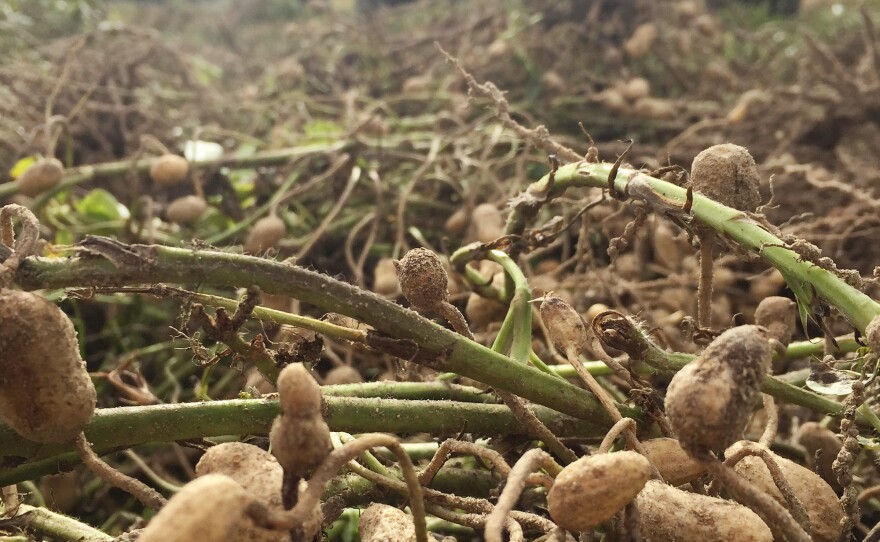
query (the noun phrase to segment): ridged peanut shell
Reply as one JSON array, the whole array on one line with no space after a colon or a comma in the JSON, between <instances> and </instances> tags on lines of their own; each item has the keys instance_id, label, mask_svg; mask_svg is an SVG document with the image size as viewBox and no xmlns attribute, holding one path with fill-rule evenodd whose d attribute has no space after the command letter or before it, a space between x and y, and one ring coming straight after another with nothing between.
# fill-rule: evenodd
<instances>
[{"instance_id":1,"label":"ridged peanut shell","mask_svg":"<svg viewBox=\"0 0 880 542\"><path fill-rule=\"evenodd\" d=\"M647 440L642 442L648 458L668 484L676 486L691 482L699 478L706 472L702 464L690 457L682 447L677 439L664 437Z\"/></svg>"},{"instance_id":2,"label":"ridged peanut shell","mask_svg":"<svg viewBox=\"0 0 880 542\"><path fill-rule=\"evenodd\" d=\"M691 171L691 180L695 191L727 206L743 211L754 212L761 203L760 188L760 177L754 160L746 148L729 143L712 146L700 152L693 161Z\"/></svg>"},{"instance_id":3,"label":"ridged peanut shell","mask_svg":"<svg viewBox=\"0 0 880 542\"><path fill-rule=\"evenodd\" d=\"M358 526L359 535L362 542L414 542L416 538L415 528L412 517L397 508L379 503L373 503L361 515Z\"/></svg>"},{"instance_id":4,"label":"ridged peanut shell","mask_svg":"<svg viewBox=\"0 0 880 542\"><path fill-rule=\"evenodd\" d=\"M423 310L432 310L440 304L448 300L448 275L439 257L430 250L420 247L408 251L401 260L395 262L402 293L413 307Z\"/></svg>"},{"instance_id":5,"label":"ridged peanut shell","mask_svg":"<svg viewBox=\"0 0 880 542\"><path fill-rule=\"evenodd\" d=\"M840 521L844 515L835 492L818 474L794 462L769 452L790 484L795 495L804 506L809 517L815 541L830 542L838 540L841 532ZM756 456L746 456L735 465L735 470L755 487L763 491L785 506L784 497L773 481L763 460ZM727 449L726 456L734 454L742 446L739 442Z\"/></svg>"},{"instance_id":6,"label":"ridged peanut shell","mask_svg":"<svg viewBox=\"0 0 880 542\"><path fill-rule=\"evenodd\" d=\"M197 221L204 213L207 209L208 205L204 198L194 195L187 195L174 200L167 206L166 213L169 221L178 224L189 224Z\"/></svg>"},{"instance_id":7,"label":"ridged peanut shell","mask_svg":"<svg viewBox=\"0 0 880 542\"><path fill-rule=\"evenodd\" d=\"M773 537L771 531L758 515L748 508L737 503L716 498L687 492L655 480L649 480L636 499L636 504L639 511L640 533L644 542L689 542L693 541L706 542L773 542Z\"/></svg>"},{"instance_id":8,"label":"ridged peanut shell","mask_svg":"<svg viewBox=\"0 0 880 542\"><path fill-rule=\"evenodd\" d=\"M138 542L225 542L238 540L232 537L240 523L245 520L244 513L250 497L245 489L231 478L222 474L207 474L186 484L158 513L141 533Z\"/></svg>"},{"instance_id":9,"label":"ridged peanut shell","mask_svg":"<svg viewBox=\"0 0 880 542\"><path fill-rule=\"evenodd\" d=\"M283 474L283 469L272 454L254 445L240 442L227 442L209 448L196 465L196 474L200 477L212 474L222 474L229 477L240 485L253 497L261 501L266 505L276 509L283 508L281 495ZM290 542L289 533L256 527L251 520L244 517L235 529L235 534L230 540L245 540L257 542Z\"/></svg>"},{"instance_id":10,"label":"ridged peanut shell","mask_svg":"<svg viewBox=\"0 0 880 542\"><path fill-rule=\"evenodd\" d=\"M36 442L55 443L72 441L82 430L91 418L96 404L96 392L80 354L73 324L57 306L30 292L5 290L0 293L0 417L14 430L25 438Z\"/></svg>"},{"instance_id":11,"label":"ridged peanut shell","mask_svg":"<svg viewBox=\"0 0 880 542\"><path fill-rule=\"evenodd\" d=\"M740 439L750 417L764 377L770 366L772 356L767 329L758 326L744 325L727 330L719 336L694 360L677 373L669 384L666 397L666 412L683 448L693 455L715 450L721 450Z\"/></svg>"},{"instance_id":12,"label":"ridged peanut shell","mask_svg":"<svg viewBox=\"0 0 880 542\"><path fill-rule=\"evenodd\" d=\"M608 520L633 500L651 476L651 463L643 456L631 450L583 457L565 467L556 478L547 496L548 509L553 520L562 528L573 531L582 531L590 529Z\"/></svg>"}]
</instances>

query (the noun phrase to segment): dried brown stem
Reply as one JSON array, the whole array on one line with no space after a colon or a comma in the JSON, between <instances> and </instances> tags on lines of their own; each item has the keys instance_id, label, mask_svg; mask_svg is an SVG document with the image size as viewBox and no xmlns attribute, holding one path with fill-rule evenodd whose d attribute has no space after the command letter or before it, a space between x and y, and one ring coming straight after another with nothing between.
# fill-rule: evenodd
<instances>
[{"instance_id":1,"label":"dried brown stem","mask_svg":"<svg viewBox=\"0 0 880 542\"><path fill-rule=\"evenodd\" d=\"M538 449L531 449L524 454L512 468L504 489L495 508L489 515L486 524L484 538L489 542L502 542L502 530L507 521L509 512L514 508L525 486L528 475L539 468L545 468L557 474L561 469L546 452Z\"/></svg>"},{"instance_id":2,"label":"dried brown stem","mask_svg":"<svg viewBox=\"0 0 880 542\"><path fill-rule=\"evenodd\" d=\"M769 448L775 440L778 432L778 409L776 405L775 400L770 394L762 394L764 408L767 421L763 432L758 442L763 446Z\"/></svg>"},{"instance_id":3,"label":"dried brown stem","mask_svg":"<svg viewBox=\"0 0 880 542\"><path fill-rule=\"evenodd\" d=\"M713 258L712 253L714 245L714 234L707 231L700 234L700 248L699 253L700 271L698 291L698 326L702 329L707 329L711 327L711 310L713 267Z\"/></svg>"},{"instance_id":4,"label":"dried brown stem","mask_svg":"<svg viewBox=\"0 0 880 542\"><path fill-rule=\"evenodd\" d=\"M613 425L606 434L601 443L598 449L598 453L607 453L612 446L615 440L619 437L622 432L630 431L634 431L636 427L636 422L630 418L623 418Z\"/></svg>"},{"instance_id":5,"label":"dried brown stem","mask_svg":"<svg viewBox=\"0 0 880 542\"><path fill-rule=\"evenodd\" d=\"M788 511L768 495L753 486L744 478L737 474L735 470L719 461L712 453L696 458L703 463L709 473L727 488L734 498L753 509L764 521L771 530L775 539L793 542L810 542L811 538L797 522Z\"/></svg>"},{"instance_id":6,"label":"dried brown stem","mask_svg":"<svg viewBox=\"0 0 880 542\"><path fill-rule=\"evenodd\" d=\"M134 496L145 506L158 511L166 504L167 500L154 489L141 482L118 471L102 460L93 451L84 433L80 433L75 440L75 447L82 461L93 473L106 482Z\"/></svg>"},{"instance_id":7,"label":"dried brown stem","mask_svg":"<svg viewBox=\"0 0 880 542\"><path fill-rule=\"evenodd\" d=\"M424 542L428 541L425 519L425 512L422 488L411 460L396 438L389 435L379 434L366 434L333 450L315 471L309 482L307 489L301 495L295 507L290 510L282 512L272 510L257 502L250 503L247 513L257 525L276 530L289 530L306 522L319 501L326 485L336 474L340 468L363 452L376 447L385 446L396 456L400 465L406 484L410 507L414 517L417 541Z\"/></svg>"},{"instance_id":8,"label":"dried brown stem","mask_svg":"<svg viewBox=\"0 0 880 542\"><path fill-rule=\"evenodd\" d=\"M787 507L797 522L808 532L812 532L812 526L807 512L803 504L797 496L775 459L764 445L743 441L740 450L725 459L724 465L732 468L746 456L757 456L764 462L774 483L779 490L786 502Z\"/></svg>"}]
</instances>

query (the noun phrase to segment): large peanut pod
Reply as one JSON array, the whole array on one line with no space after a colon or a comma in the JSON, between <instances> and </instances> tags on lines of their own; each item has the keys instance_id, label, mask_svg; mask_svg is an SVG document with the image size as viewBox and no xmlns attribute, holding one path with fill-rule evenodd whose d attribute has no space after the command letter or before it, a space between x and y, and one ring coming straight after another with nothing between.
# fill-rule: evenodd
<instances>
[{"instance_id":1,"label":"large peanut pod","mask_svg":"<svg viewBox=\"0 0 880 542\"><path fill-rule=\"evenodd\" d=\"M648 458L660 473L663 479L669 484L676 486L691 482L701 477L706 471L703 465L689 456L681 446L677 439L664 437L647 440L642 442Z\"/></svg>"},{"instance_id":2,"label":"large peanut pod","mask_svg":"<svg viewBox=\"0 0 880 542\"><path fill-rule=\"evenodd\" d=\"M361 515L358 526L361 542L413 542L417 539L412 517L397 508L379 503L373 503Z\"/></svg>"},{"instance_id":3,"label":"large peanut pod","mask_svg":"<svg viewBox=\"0 0 880 542\"><path fill-rule=\"evenodd\" d=\"M250 498L246 490L229 477L221 474L209 474L186 484L160 511L150 522L138 538L138 542L225 542L239 540L232 536L239 524L245 520L244 514Z\"/></svg>"},{"instance_id":4,"label":"large peanut pod","mask_svg":"<svg viewBox=\"0 0 880 542\"><path fill-rule=\"evenodd\" d=\"M721 450L740 439L750 417L764 377L770 366L772 356L767 329L759 326L745 325L727 330L719 336L693 361L675 375L669 385L666 398L666 412L683 448L691 454L702 454L708 451Z\"/></svg>"},{"instance_id":5,"label":"large peanut pod","mask_svg":"<svg viewBox=\"0 0 880 542\"><path fill-rule=\"evenodd\" d=\"M806 510L811 524L814 540L819 541L832 542L838 540L841 533L840 520L845 516L835 492L818 474L796 463L769 452L775 460L795 495L801 502ZM735 470L757 488L763 491L785 506L784 497L775 484L763 460L756 456L746 456L735 465ZM736 443L727 450L726 455L734 455L741 447L742 443Z\"/></svg>"},{"instance_id":6,"label":"large peanut pod","mask_svg":"<svg viewBox=\"0 0 880 542\"><path fill-rule=\"evenodd\" d=\"M636 504L639 511L640 531L645 542L689 541L710 542L772 542L773 536L766 524L750 509L737 503L717 498L687 492L655 480L649 480L636 499Z\"/></svg>"},{"instance_id":7,"label":"large peanut pod","mask_svg":"<svg viewBox=\"0 0 880 542\"><path fill-rule=\"evenodd\" d=\"M280 510L283 506L281 496L283 469L272 454L256 446L240 442L228 442L209 448L196 465L196 474L201 477L213 474L224 474L239 484L251 495L269 507ZM230 540L247 540L257 542L290 542L290 535L285 532L257 527L248 518L244 518L235 528L235 535Z\"/></svg>"},{"instance_id":8,"label":"large peanut pod","mask_svg":"<svg viewBox=\"0 0 880 542\"><path fill-rule=\"evenodd\" d=\"M57 306L30 292L6 290L0 292L0 417L14 430L25 438L36 442L53 443L72 441L83 429L93 414L96 403L96 392L80 354L75 331L71 322Z\"/></svg>"},{"instance_id":9,"label":"large peanut pod","mask_svg":"<svg viewBox=\"0 0 880 542\"><path fill-rule=\"evenodd\" d=\"M548 507L551 517L562 528L574 531L582 531L590 529L608 520L633 500L651 476L651 464L646 458L635 452L623 451L582 457L564 468L556 478L547 496Z\"/></svg>"}]
</instances>

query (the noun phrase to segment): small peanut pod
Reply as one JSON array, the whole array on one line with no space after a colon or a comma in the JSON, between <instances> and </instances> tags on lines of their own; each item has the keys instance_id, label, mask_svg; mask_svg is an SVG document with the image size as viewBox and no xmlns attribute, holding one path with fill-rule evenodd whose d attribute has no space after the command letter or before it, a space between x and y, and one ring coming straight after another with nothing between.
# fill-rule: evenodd
<instances>
[{"instance_id":1,"label":"small peanut pod","mask_svg":"<svg viewBox=\"0 0 880 542\"><path fill-rule=\"evenodd\" d=\"M803 504L809 518L813 533L813 539L817 541L830 542L838 540L841 533L840 520L845 516L835 492L819 475L796 463L769 452L776 462L785 478L789 483L794 494ZM750 481L752 485L768 494L784 506L786 501L774 482L763 460L756 456L745 456L733 467L742 476ZM743 443L736 443L727 450L726 456L734 455L741 447Z\"/></svg>"},{"instance_id":2,"label":"small peanut pod","mask_svg":"<svg viewBox=\"0 0 880 542\"><path fill-rule=\"evenodd\" d=\"M150 176L153 181L162 186L168 186L180 183L185 180L189 170L189 165L187 161L184 157L173 154L165 154L154 161L150 169Z\"/></svg>"},{"instance_id":3,"label":"small peanut pod","mask_svg":"<svg viewBox=\"0 0 880 542\"><path fill-rule=\"evenodd\" d=\"M703 465L689 456L681 446L678 440L673 438L655 438L642 442L648 458L652 464L656 467L665 481L674 486L685 484L700 478L706 472Z\"/></svg>"},{"instance_id":4,"label":"small peanut pod","mask_svg":"<svg viewBox=\"0 0 880 542\"><path fill-rule=\"evenodd\" d=\"M273 453L287 474L303 477L325 459L331 448L329 429L321 415L321 403L322 399L320 387L302 364L290 364L282 370L277 381L280 399L280 415L274 420L270 434L270 440Z\"/></svg>"},{"instance_id":5,"label":"small peanut pod","mask_svg":"<svg viewBox=\"0 0 880 542\"><path fill-rule=\"evenodd\" d=\"M688 541L713 542L771 542L773 538L771 531L763 521L750 509L737 503L716 498L687 492L655 480L649 480L636 499L636 504L639 511L640 532L645 542Z\"/></svg>"},{"instance_id":6,"label":"small peanut pod","mask_svg":"<svg viewBox=\"0 0 880 542\"><path fill-rule=\"evenodd\" d=\"M435 310L440 305L448 301L448 275L439 257L430 250L423 248L416 248L407 252L402 259L394 263L398 273L401 291L412 306L421 310Z\"/></svg>"},{"instance_id":7,"label":"small peanut pod","mask_svg":"<svg viewBox=\"0 0 880 542\"><path fill-rule=\"evenodd\" d=\"M38 195L58 185L61 181L64 175L64 169L62 164L57 158L42 158L27 168L17 180L18 189L22 194L33 197Z\"/></svg>"},{"instance_id":8,"label":"small peanut pod","mask_svg":"<svg viewBox=\"0 0 880 542\"><path fill-rule=\"evenodd\" d=\"M413 542L417 539L412 517L397 508L379 503L373 503L361 515L358 526L359 535L362 542Z\"/></svg>"},{"instance_id":9,"label":"small peanut pod","mask_svg":"<svg viewBox=\"0 0 880 542\"><path fill-rule=\"evenodd\" d=\"M283 220L279 216L271 215L262 218L253 225L244 244L244 249L247 253L254 254L258 254L273 248L277 247L286 234L286 226Z\"/></svg>"},{"instance_id":10,"label":"small peanut pod","mask_svg":"<svg viewBox=\"0 0 880 542\"><path fill-rule=\"evenodd\" d=\"M754 212L761 203L760 188L760 177L754 160L746 148L729 143L709 147L698 154L692 163L691 178L694 190L716 201L739 210Z\"/></svg>"},{"instance_id":11,"label":"small peanut pod","mask_svg":"<svg viewBox=\"0 0 880 542\"><path fill-rule=\"evenodd\" d=\"M548 507L551 517L562 528L574 531L582 531L590 529L608 520L633 500L651 476L651 464L646 458L635 452L623 451L582 457L564 468L556 478L547 496Z\"/></svg>"},{"instance_id":12,"label":"small peanut pod","mask_svg":"<svg viewBox=\"0 0 880 542\"><path fill-rule=\"evenodd\" d=\"M246 507L251 498L243 487L229 477L221 474L208 474L186 484L159 512L137 538L139 542L225 542L238 539L231 538L239 524L243 521Z\"/></svg>"},{"instance_id":13,"label":"small peanut pod","mask_svg":"<svg viewBox=\"0 0 880 542\"><path fill-rule=\"evenodd\" d=\"M92 416L96 403L96 392L80 354L75 331L71 322L57 306L30 292L6 290L0 292L0 417L14 430L25 438L36 442L53 443L72 441L83 429Z\"/></svg>"},{"instance_id":14,"label":"small peanut pod","mask_svg":"<svg viewBox=\"0 0 880 542\"><path fill-rule=\"evenodd\" d=\"M675 375L669 385L666 398L666 410L670 421L684 449L692 455L701 455L708 451L721 450L740 439L751 415L753 407L759 394L763 378L770 366L772 356L767 329L759 326L745 325L727 330L714 340L698 357Z\"/></svg>"}]
</instances>

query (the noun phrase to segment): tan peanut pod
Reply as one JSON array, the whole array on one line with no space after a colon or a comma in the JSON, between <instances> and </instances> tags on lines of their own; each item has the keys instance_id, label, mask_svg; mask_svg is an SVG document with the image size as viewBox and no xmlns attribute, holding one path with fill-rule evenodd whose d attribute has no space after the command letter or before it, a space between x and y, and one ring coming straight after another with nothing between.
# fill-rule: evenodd
<instances>
[{"instance_id":1,"label":"tan peanut pod","mask_svg":"<svg viewBox=\"0 0 880 542\"><path fill-rule=\"evenodd\" d=\"M358 526L359 535L362 542L414 542L416 538L415 526L412 517L397 508L379 503L372 503L361 515Z\"/></svg>"},{"instance_id":2,"label":"tan peanut pod","mask_svg":"<svg viewBox=\"0 0 880 542\"><path fill-rule=\"evenodd\" d=\"M167 206L166 213L169 221L178 224L190 224L197 221L203 215L207 209L208 205L204 198L196 195L187 195L174 200Z\"/></svg>"},{"instance_id":3,"label":"tan peanut pod","mask_svg":"<svg viewBox=\"0 0 880 542\"><path fill-rule=\"evenodd\" d=\"M574 531L582 531L590 529L608 520L633 500L651 476L651 464L644 456L631 451L599 454L583 457L565 467L556 478L547 496L548 509L553 520L562 528Z\"/></svg>"},{"instance_id":4,"label":"tan peanut pod","mask_svg":"<svg viewBox=\"0 0 880 542\"><path fill-rule=\"evenodd\" d=\"M64 175L64 168L62 162L53 157L48 158L43 158L38 160L27 168L16 181L19 192L27 196L34 197L58 185L61 181Z\"/></svg>"},{"instance_id":5,"label":"tan peanut pod","mask_svg":"<svg viewBox=\"0 0 880 542\"><path fill-rule=\"evenodd\" d=\"M286 234L286 226L283 220L279 216L271 215L262 218L253 225L244 244L245 251L251 254L258 254L270 249L277 247Z\"/></svg>"},{"instance_id":6,"label":"tan peanut pod","mask_svg":"<svg viewBox=\"0 0 880 542\"><path fill-rule=\"evenodd\" d=\"M797 311L795 302L788 298L779 296L771 296L764 299L759 303L755 313L755 323L768 329L771 337L777 340L784 346L788 346L792 339L793 334L796 328L796 319Z\"/></svg>"},{"instance_id":7,"label":"tan peanut pod","mask_svg":"<svg viewBox=\"0 0 880 542\"><path fill-rule=\"evenodd\" d=\"M650 50L659 33L657 26L653 23L642 23L635 29L633 33L623 44L623 49L630 58L636 59L644 57Z\"/></svg>"},{"instance_id":8,"label":"tan peanut pod","mask_svg":"<svg viewBox=\"0 0 880 542\"><path fill-rule=\"evenodd\" d=\"M584 321L578 312L557 295L545 296L540 306L541 317L547 328L549 336L556 350L564 355L570 348L574 348L576 353L581 353L586 351L589 345L589 341Z\"/></svg>"},{"instance_id":9,"label":"tan peanut pod","mask_svg":"<svg viewBox=\"0 0 880 542\"><path fill-rule=\"evenodd\" d=\"M649 480L635 500L639 513L640 533L644 542L690 541L711 542L773 542L773 537L771 531L755 512L744 506L734 502L712 497L687 492L655 480Z\"/></svg>"},{"instance_id":10,"label":"tan peanut pod","mask_svg":"<svg viewBox=\"0 0 880 542\"><path fill-rule=\"evenodd\" d=\"M80 354L73 324L57 306L30 292L3 290L0 294L0 416L12 429L25 438L36 442L55 443L72 441L83 429L91 418L96 404L96 392Z\"/></svg>"},{"instance_id":11,"label":"tan peanut pod","mask_svg":"<svg viewBox=\"0 0 880 542\"><path fill-rule=\"evenodd\" d=\"M758 326L744 325L727 330L718 337L694 360L677 373L669 384L666 397L666 412L683 448L692 455L701 455L705 452L724 449L741 438L760 392L761 383L770 366L772 356L767 329Z\"/></svg>"},{"instance_id":12,"label":"tan peanut pod","mask_svg":"<svg viewBox=\"0 0 880 542\"><path fill-rule=\"evenodd\" d=\"M189 168L188 162L184 157L173 154L165 154L154 161L150 169L150 176L153 181L160 185L167 186L177 184L185 180L187 176Z\"/></svg>"},{"instance_id":13,"label":"tan peanut pod","mask_svg":"<svg viewBox=\"0 0 880 542\"><path fill-rule=\"evenodd\" d=\"M240 442L229 442L213 446L203 455L196 466L196 474L200 477L212 474L221 474L227 476L243 487L249 494L269 507L280 510L283 506L281 497L283 469L272 454L256 446ZM250 519L243 517L236 527L230 540L262 542L290 542L290 536L286 532L261 528L254 525Z\"/></svg>"},{"instance_id":14,"label":"tan peanut pod","mask_svg":"<svg viewBox=\"0 0 880 542\"><path fill-rule=\"evenodd\" d=\"M324 378L324 385L353 384L364 382L363 378L358 370L348 365L344 365L333 368L329 371Z\"/></svg>"},{"instance_id":15,"label":"tan peanut pod","mask_svg":"<svg viewBox=\"0 0 880 542\"><path fill-rule=\"evenodd\" d=\"M805 507L810 520L814 540L825 542L837 541L841 533L840 521L844 516L844 512L840 506L836 493L819 475L794 462L769 452L778 465L782 473L789 483L795 495ZM735 470L755 487L766 493L785 507L784 497L775 484L763 460L756 456L746 456L735 465ZM727 450L726 455L732 455L741 447L741 443L736 443Z\"/></svg>"},{"instance_id":16,"label":"tan peanut pod","mask_svg":"<svg viewBox=\"0 0 880 542\"><path fill-rule=\"evenodd\" d=\"M476 241L483 243L488 243L504 235L504 229L503 218L501 213L494 204L488 203L484 203L475 207L472 213L471 220Z\"/></svg>"},{"instance_id":17,"label":"tan peanut pod","mask_svg":"<svg viewBox=\"0 0 880 542\"><path fill-rule=\"evenodd\" d=\"M378 294L384 296L392 296L398 294L398 280L396 268L393 258L381 258L377 263L374 269L373 291Z\"/></svg>"},{"instance_id":18,"label":"tan peanut pod","mask_svg":"<svg viewBox=\"0 0 880 542\"><path fill-rule=\"evenodd\" d=\"M322 462L331 449L329 429L321 415L321 404L322 398L320 388L302 364L291 364L284 368L279 375L276 385L279 391L280 415L274 420L270 434L270 441L273 453L287 474L303 476Z\"/></svg>"},{"instance_id":19,"label":"tan peanut pod","mask_svg":"<svg viewBox=\"0 0 880 542\"><path fill-rule=\"evenodd\" d=\"M761 203L760 188L760 177L754 160L746 148L728 143L710 147L699 153L692 162L691 177L694 191L730 207L743 211L754 212Z\"/></svg>"},{"instance_id":20,"label":"tan peanut pod","mask_svg":"<svg viewBox=\"0 0 880 542\"><path fill-rule=\"evenodd\" d=\"M642 442L649 460L657 469L665 481L674 486L685 484L696 480L706 473L702 464L690 457L681 446L677 439L664 437L647 440Z\"/></svg>"},{"instance_id":21,"label":"tan peanut pod","mask_svg":"<svg viewBox=\"0 0 880 542\"><path fill-rule=\"evenodd\" d=\"M406 298L413 307L423 310L434 310L441 304L448 301L448 275L442 261L434 252L420 247L408 251L401 260L395 262L401 290Z\"/></svg>"},{"instance_id":22,"label":"tan peanut pod","mask_svg":"<svg viewBox=\"0 0 880 542\"><path fill-rule=\"evenodd\" d=\"M797 435L796 439L806 450L806 467L810 470L819 474L837 493L841 488L836 475L833 471L832 465L843 445L841 439L832 431L815 422L808 422L801 425ZM816 459L817 451L821 451L818 461Z\"/></svg>"},{"instance_id":23,"label":"tan peanut pod","mask_svg":"<svg viewBox=\"0 0 880 542\"><path fill-rule=\"evenodd\" d=\"M158 513L141 533L138 542L226 542L230 541L238 526L243 521L246 507L251 498L245 489L231 478L222 474L207 474L186 484Z\"/></svg>"},{"instance_id":24,"label":"tan peanut pod","mask_svg":"<svg viewBox=\"0 0 880 542\"><path fill-rule=\"evenodd\" d=\"M866 328L865 339L869 347L876 352L880 352L880 315L873 318Z\"/></svg>"}]
</instances>

